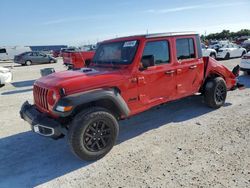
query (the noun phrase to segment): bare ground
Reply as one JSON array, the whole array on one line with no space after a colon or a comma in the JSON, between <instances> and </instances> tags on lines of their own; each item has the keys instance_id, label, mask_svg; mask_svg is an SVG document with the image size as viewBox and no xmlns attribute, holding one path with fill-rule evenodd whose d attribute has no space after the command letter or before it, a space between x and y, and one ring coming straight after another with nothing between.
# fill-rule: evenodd
<instances>
[{"instance_id":1,"label":"bare ground","mask_svg":"<svg viewBox=\"0 0 250 188\"><path fill-rule=\"evenodd\" d=\"M26 100L32 101L32 84L39 76L41 67L54 67L57 71L65 69L61 63L50 65L39 65L27 67L16 66L12 69L14 76L13 83L0 88L0 187L32 187L36 186L45 187L250 187L250 76L241 75L239 80L246 85L246 90L229 92L225 106L217 110L212 110L204 105L200 96L191 97L164 105L160 108L155 108L125 121L120 122L120 134L116 145L109 154L99 161L91 162L81 161L70 152L66 138L56 141L42 137L31 132L28 124L20 119L18 114L21 104ZM227 61L220 61L231 69L240 62L238 58ZM12 65L7 63L0 63L5 66Z\"/></svg>"}]
</instances>

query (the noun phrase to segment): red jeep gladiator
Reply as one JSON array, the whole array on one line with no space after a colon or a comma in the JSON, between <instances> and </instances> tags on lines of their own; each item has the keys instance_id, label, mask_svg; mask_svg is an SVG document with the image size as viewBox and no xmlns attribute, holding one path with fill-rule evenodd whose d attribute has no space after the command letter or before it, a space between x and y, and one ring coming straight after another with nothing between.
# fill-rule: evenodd
<instances>
[{"instance_id":1,"label":"red jeep gladiator","mask_svg":"<svg viewBox=\"0 0 250 188\"><path fill-rule=\"evenodd\" d=\"M70 69L79 69L85 67L87 67L90 63L95 53L95 51L94 50L88 51L82 51L78 50L74 51L66 50L62 52L61 57L62 55L64 65L65 65Z\"/></svg>"},{"instance_id":2,"label":"red jeep gladiator","mask_svg":"<svg viewBox=\"0 0 250 188\"><path fill-rule=\"evenodd\" d=\"M86 160L95 160L100 158L109 152L114 145L117 137L119 128L118 121L122 120L161 104L193 95L199 93L204 96L204 100L209 107L218 108L224 105L228 90L237 89L236 76L224 66L212 58L206 57L202 57L200 38L197 33L178 33L151 34L112 39L99 44L92 62L88 68L83 68L79 70L72 70L54 73L39 79L34 83L33 96L34 94L34 105L29 104L27 101L23 104L20 112L21 118L29 123L33 131L41 135L57 139L67 135L69 143L74 154L80 158Z\"/></svg>"}]
</instances>

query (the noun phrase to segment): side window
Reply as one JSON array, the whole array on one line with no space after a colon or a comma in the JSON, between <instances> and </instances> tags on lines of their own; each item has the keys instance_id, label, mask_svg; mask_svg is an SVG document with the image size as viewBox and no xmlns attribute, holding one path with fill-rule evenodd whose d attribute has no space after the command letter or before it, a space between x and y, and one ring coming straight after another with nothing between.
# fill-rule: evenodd
<instances>
[{"instance_id":1,"label":"side window","mask_svg":"<svg viewBox=\"0 0 250 188\"><path fill-rule=\"evenodd\" d=\"M0 49L0 53L6 53L6 49L5 48L1 48L3 49Z\"/></svg>"},{"instance_id":2,"label":"side window","mask_svg":"<svg viewBox=\"0 0 250 188\"><path fill-rule=\"evenodd\" d=\"M195 58L195 55L194 42L192 38L184 38L180 39L177 39L176 42L177 58L178 60L189 59Z\"/></svg>"},{"instance_id":3,"label":"side window","mask_svg":"<svg viewBox=\"0 0 250 188\"><path fill-rule=\"evenodd\" d=\"M169 43L166 41L154 41L152 42L147 42L144 49L142 59L141 61L143 66L146 67L152 66L160 64L168 63L170 62Z\"/></svg>"}]
</instances>

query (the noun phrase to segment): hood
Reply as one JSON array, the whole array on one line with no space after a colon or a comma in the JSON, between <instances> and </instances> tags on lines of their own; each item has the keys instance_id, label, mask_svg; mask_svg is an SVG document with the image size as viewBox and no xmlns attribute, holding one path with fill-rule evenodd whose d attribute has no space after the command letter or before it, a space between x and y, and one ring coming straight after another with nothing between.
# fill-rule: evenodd
<instances>
[{"instance_id":1,"label":"hood","mask_svg":"<svg viewBox=\"0 0 250 188\"><path fill-rule=\"evenodd\" d=\"M71 70L54 73L39 79L35 82L35 85L48 88L55 88L57 89L64 88L66 95L84 91L91 89L93 89L102 87L109 86L114 83L124 79L124 77L121 70L120 69L104 68L100 69L96 68L83 68L79 70Z\"/></svg>"}]
</instances>

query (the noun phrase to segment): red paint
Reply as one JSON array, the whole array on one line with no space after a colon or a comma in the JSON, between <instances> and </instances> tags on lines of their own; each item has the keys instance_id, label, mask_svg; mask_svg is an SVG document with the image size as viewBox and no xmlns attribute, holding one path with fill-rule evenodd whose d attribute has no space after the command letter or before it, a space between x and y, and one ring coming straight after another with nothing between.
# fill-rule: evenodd
<instances>
[{"instance_id":1,"label":"red paint","mask_svg":"<svg viewBox=\"0 0 250 188\"><path fill-rule=\"evenodd\" d=\"M104 68L96 67L92 67L97 71L94 73L84 73L80 71L66 71L52 74L46 77L41 78L34 83L36 85L57 91L61 88L65 88L66 95L87 91L100 88L109 88L116 87L121 91L121 95L127 104L130 110L130 116L146 110L160 104L192 95L199 91L207 77L215 74L224 78L228 89L231 89L236 83L236 77L225 67L212 58L197 58L197 49L195 50L196 57L189 60L177 61L175 42L177 38L186 37L190 37L195 39L195 35L186 35L184 36L175 36L161 37L160 40L164 40L168 40L170 49L170 63L151 67L143 71L139 70L140 62L145 44L148 41L159 40L159 38L147 38L144 36L136 36L104 41L104 43L138 40L139 44L136 55L132 63L128 65L120 65L120 69L114 69L108 65ZM49 106L49 110L38 109L53 116L51 112L51 106ZM204 73L205 67L207 67L206 73ZM197 48L197 43L193 45Z\"/></svg>"},{"instance_id":2,"label":"red paint","mask_svg":"<svg viewBox=\"0 0 250 188\"><path fill-rule=\"evenodd\" d=\"M68 52L64 52L62 53L63 61L65 65L71 65L74 69L78 69L81 68L86 67L86 62L89 61L89 63L92 59L95 53L95 51L72 51Z\"/></svg>"}]
</instances>

